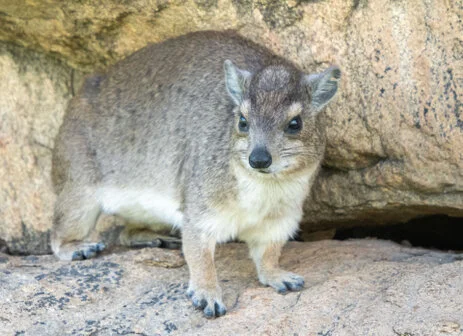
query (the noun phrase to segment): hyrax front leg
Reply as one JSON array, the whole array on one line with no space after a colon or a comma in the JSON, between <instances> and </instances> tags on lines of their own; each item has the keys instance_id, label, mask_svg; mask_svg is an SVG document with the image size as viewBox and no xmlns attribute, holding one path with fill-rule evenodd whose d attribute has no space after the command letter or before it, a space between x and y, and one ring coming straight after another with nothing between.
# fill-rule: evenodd
<instances>
[{"instance_id":1,"label":"hyrax front leg","mask_svg":"<svg viewBox=\"0 0 463 336\"><path fill-rule=\"evenodd\" d=\"M226 313L226 308L222 301L222 294L221 289L218 284L217 276L214 261L214 255L216 242L215 239L208 237L194 228L188 227L184 227L182 234L182 241L184 254L189 268L190 276L189 287L187 293L192 300L194 306L198 309L202 309L207 318L219 317Z\"/></svg>"},{"instance_id":2,"label":"hyrax front leg","mask_svg":"<svg viewBox=\"0 0 463 336\"><path fill-rule=\"evenodd\" d=\"M278 293L283 294L287 293L289 291L298 291L302 289L304 285L304 278L298 275L279 268L279 260L282 248L286 242L268 243L259 242L261 243L249 243L250 253L255 263L257 269L259 280L262 284L273 287Z\"/></svg>"},{"instance_id":3,"label":"hyrax front leg","mask_svg":"<svg viewBox=\"0 0 463 336\"><path fill-rule=\"evenodd\" d=\"M65 187L58 197L55 207L54 216L54 230L51 243L52 249L54 253L59 259L68 261L75 260L88 259L94 257L106 247L102 242L98 243L86 242L84 240L95 225L100 213L100 206L94 198L92 192L83 188L75 188Z\"/></svg>"}]
</instances>

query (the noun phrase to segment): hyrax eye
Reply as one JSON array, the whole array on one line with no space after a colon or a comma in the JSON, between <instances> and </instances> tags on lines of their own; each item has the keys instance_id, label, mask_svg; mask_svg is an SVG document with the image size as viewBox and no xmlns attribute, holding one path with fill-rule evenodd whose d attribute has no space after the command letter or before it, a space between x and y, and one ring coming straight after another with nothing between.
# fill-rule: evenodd
<instances>
[{"instance_id":1,"label":"hyrax eye","mask_svg":"<svg viewBox=\"0 0 463 336\"><path fill-rule=\"evenodd\" d=\"M302 128L302 120L300 116L296 116L289 122L286 129L286 133L293 134L299 133Z\"/></svg>"},{"instance_id":2,"label":"hyrax eye","mask_svg":"<svg viewBox=\"0 0 463 336\"><path fill-rule=\"evenodd\" d=\"M242 115L240 115L238 126L239 130L242 132L248 132L249 128L249 126L246 118Z\"/></svg>"}]
</instances>

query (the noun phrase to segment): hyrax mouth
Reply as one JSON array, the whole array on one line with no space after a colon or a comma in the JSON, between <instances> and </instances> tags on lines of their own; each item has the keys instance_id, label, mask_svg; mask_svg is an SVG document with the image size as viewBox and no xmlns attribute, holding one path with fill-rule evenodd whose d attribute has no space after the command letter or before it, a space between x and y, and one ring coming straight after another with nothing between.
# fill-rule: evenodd
<instances>
[{"instance_id":1,"label":"hyrax mouth","mask_svg":"<svg viewBox=\"0 0 463 336\"><path fill-rule=\"evenodd\" d=\"M270 174L271 172L267 170L263 170L262 169L258 170L259 173L266 174Z\"/></svg>"}]
</instances>

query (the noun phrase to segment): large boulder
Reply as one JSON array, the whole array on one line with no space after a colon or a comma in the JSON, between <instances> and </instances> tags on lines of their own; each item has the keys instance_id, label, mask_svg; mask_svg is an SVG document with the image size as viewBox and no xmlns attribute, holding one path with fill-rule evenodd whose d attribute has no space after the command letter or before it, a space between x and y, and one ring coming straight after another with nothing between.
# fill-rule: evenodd
<instances>
[{"instance_id":1,"label":"large boulder","mask_svg":"<svg viewBox=\"0 0 463 336\"><path fill-rule=\"evenodd\" d=\"M404 221L413 217L434 214L463 216L463 29L461 8L454 2L429 1L365 1L345 19L342 29L343 35L341 46L337 55L345 76L337 105L328 110L328 145L324 170L314 188L313 198L306 203L306 222L312 228L329 226L352 225L361 221L371 224Z\"/></svg>"},{"instance_id":2,"label":"large boulder","mask_svg":"<svg viewBox=\"0 0 463 336\"><path fill-rule=\"evenodd\" d=\"M67 101L78 84L70 75L103 69L147 44L195 30L232 28L295 62L305 71L315 71L333 63L339 64L343 71L340 92L336 101L327 109L328 145L323 169L315 184L312 197L306 202L304 224L306 232L364 223L373 225L407 220L414 217L432 214L463 216L463 20L463 15L458 1L333 0L317 1L290 0L286 1L265 0L125 1L18 0L0 3L0 39L8 44L0 49L0 114L2 118L0 144L3 163L0 167L0 236L18 252L43 251L46 232L50 229L53 195L49 181L50 150ZM11 47L10 42L22 47Z\"/></svg>"},{"instance_id":3,"label":"large boulder","mask_svg":"<svg viewBox=\"0 0 463 336\"><path fill-rule=\"evenodd\" d=\"M55 198L51 183L51 154L55 137L72 90L72 69L49 57L14 46L3 44L0 49L0 239L4 241L12 253L45 253L49 251L49 233L51 226L51 216Z\"/></svg>"},{"instance_id":4,"label":"large boulder","mask_svg":"<svg viewBox=\"0 0 463 336\"><path fill-rule=\"evenodd\" d=\"M253 265L243 244L229 244L218 248L217 266L228 314L216 320L206 320L200 311L195 310L186 295L188 271L178 252L154 249L135 250L109 254L96 259L69 263L57 261L53 256L12 257L0 254L0 335L100 335L276 335L307 335L458 336L463 334L463 317L461 310L463 303L463 262L460 255L406 248L386 241L363 240L350 242L322 241L311 243L290 243L283 253L282 266L305 277L306 287L303 291L282 296L271 289L259 285Z\"/></svg>"}]
</instances>

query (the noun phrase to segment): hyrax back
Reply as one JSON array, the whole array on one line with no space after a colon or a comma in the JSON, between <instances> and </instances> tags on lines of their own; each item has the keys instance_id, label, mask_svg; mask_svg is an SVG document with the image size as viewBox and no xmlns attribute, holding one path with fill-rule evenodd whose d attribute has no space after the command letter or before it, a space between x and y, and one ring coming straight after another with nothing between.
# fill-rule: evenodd
<instances>
[{"instance_id":1,"label":"hyrax back","mask_svg":"<svg viewBox=\"0 0 463 336\"><path fill-rule=\"evenodd\" d=\"M184 252L190 271L190 293L195 306L203 308L207 317L223 315L225 311L216 277L213 256L215 243L237 238L247 242L258 271L260 281L282 292L302 289L302 277L278 269L278 259L282 245L295 232L302 213L302 205L321 161L325 144L323 122L320 112L336 93L340 69L333 67L320 74L305 75L289 62L232 32L201 32L186 35L144 48L109 69L107 73L88 78L80 92L70 103L57 139L53 159L53 175L58 197L55 210L52 248L59 258L69 260L93 257L104 248L103 244L84 241L101 213L115 214L152 228L160 224L181 228Z\"/></svg>"}]
</instances>

